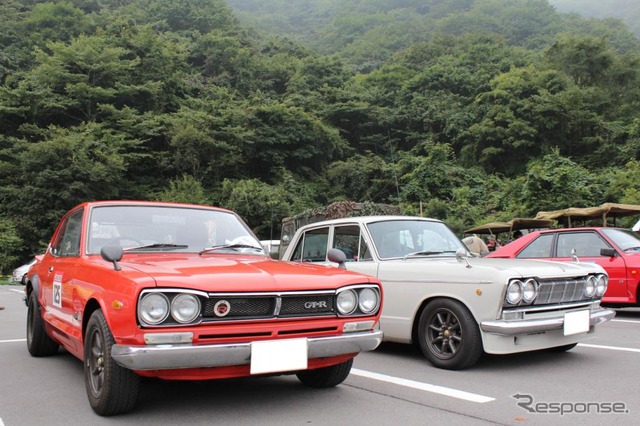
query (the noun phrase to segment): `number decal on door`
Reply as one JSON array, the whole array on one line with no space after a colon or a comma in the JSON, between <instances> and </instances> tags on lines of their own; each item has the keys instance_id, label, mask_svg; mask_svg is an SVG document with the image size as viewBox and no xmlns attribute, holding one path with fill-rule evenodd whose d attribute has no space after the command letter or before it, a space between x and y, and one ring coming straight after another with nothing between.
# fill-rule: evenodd
<instances>
[{"instance_id":1,"label":"number decal on door","mask_svg":"<svg viewBox=\"0 0 640 426\"><path fill-rule=\"evenodd\" d=\"M53 305L59 308L62 308L62 276L61 274L59 275L55 275L53 285Z\"/></svg>"}]
</instances>

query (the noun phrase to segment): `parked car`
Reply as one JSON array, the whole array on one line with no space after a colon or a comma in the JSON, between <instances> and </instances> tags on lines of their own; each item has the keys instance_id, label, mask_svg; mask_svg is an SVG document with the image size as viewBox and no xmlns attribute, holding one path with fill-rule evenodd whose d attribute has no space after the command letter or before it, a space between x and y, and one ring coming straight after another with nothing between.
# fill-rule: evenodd
<instances>
[{"instance_id":1,"label":"parked car","mask_svg":"<svg viewBox=\"0 0 640 426\"><path fill-rule=\"evenodd\" d=\"M260 240L260 243L266 253L268 253L271 257L275 259L279 259L280 240Z\"/></svg>"},{"instance_id":2,"label":"parked car","mask_svg":"<svg viewBox=\"0 0 640 426\"><path fill-rule=\"evenodd\" d=\"M484 353L505 354L551 348L557 351L569 350L579 342L591 337L597 325L614 317L615 311L600 307L600 300L607 287L607 274L598 264L581 262L566 263L508 259L492 259L472 256L457 236L442 221L417 217L395 216L345 217L311 224L298 228L282 259L296 262L335 265L328 257L331 248L345 252L344 268L378 277L384 286L385 301L380 322L385 341L417 344L426 358L435 366L447 369L461 369L473 366Z\"/></svg>"},{"instance_id":3,"label":"parked car","mask_svg":"<svg viewBox=\"0 0 640 426\"><path fill-rule=\"evenodd\" d=\"M577 257L581 262L588 262L600 264L607 272L609 276L609 284L602 300L602 304L615 307L634 306L639 306L640 256L640 234L632 230L610 227L583 227L581 228L561 228L532 232L493 252L487 256L498 258L541 259L567 262L573 260Z\"/></svg>"},{"instance_id":4,"label":"parked car","mask_svg":"<svg viewBox=\"0 0 640 426\"><path fill-rule=\"evenodd\" d=\"M34 257L31 261L25 264L20 266L13 271L11 280L16 283L25 284L26 277L28 272L32 265L36 263L37 259Z\"/></svg>"},{"instance_id":5,"label":"parked car","mask_svg":"<svg viewBox=\"0 0 640 426\"><path fill-rule=\"evenodd\" d=\"M60 345L83 362L85 385L90 405L99 415L112 415L132 410L136 401L140 377L154 377L172 380L197 380L295 373L302 383L319 388L335 386L345 380L358 353L375 349L383 338L378 326L382 300L381 286L376 278L335 268L287 263L272 259L265 253L256 237L235 213L219 208L181 204L125 201L86 202L74 208L62 218L42 259L33 266L26 287L28 308L27 323L27 344L29 352L36 357L56 354Z\"/></svg>"}]
</instances>

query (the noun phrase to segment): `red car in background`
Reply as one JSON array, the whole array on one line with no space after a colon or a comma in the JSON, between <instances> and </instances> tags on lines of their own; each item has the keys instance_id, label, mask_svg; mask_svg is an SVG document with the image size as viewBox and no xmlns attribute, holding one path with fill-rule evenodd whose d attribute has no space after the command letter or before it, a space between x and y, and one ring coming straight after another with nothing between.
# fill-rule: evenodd
<instances>
[{"instance_id":1,"label":"red car in background","mask_svg":"<svg viewBox=\"0 0 640 426\"><path fill-rule=\"evenodd\" d=\"M640 233L631 230L611 227L584 227L582 228L567 228L553 229L531 232L508 244L490 253L485 257L551 260L568 262L578 260L582 262L594 262L602 266L609 275L609 284L602 300L602 304L615 307L639 306L638 284L640 280Z\"/></svg>"}]
</instances>

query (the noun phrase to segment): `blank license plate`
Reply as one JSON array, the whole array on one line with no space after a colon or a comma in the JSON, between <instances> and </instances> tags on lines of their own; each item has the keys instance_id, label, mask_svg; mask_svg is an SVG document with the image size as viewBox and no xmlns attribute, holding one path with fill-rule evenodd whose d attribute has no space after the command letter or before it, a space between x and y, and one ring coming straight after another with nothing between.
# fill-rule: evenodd
<instances>
[{"instance_id":1,"label":"blank license plate","mask_svg":"<svg viewBox=\"0 0 640 426\"><path fill-rule=\"evenodd\" d=\"M260 374L287 371L303 370L307 368L308 362L307 339L285 339L287 340L267 341L259 341L251 343L251 357L250 374Z\"/></svg>"},{"instance_id":2,"label":"blank license plate","mask_svg":"<svg viewBox=\"0 0 640 426\"><path fill-rule=\"evenodd\" d=\"M572 335L581 333L589 331L590 323L590 310L583 310L581 311L571 312L565 313L564 318L564 335Z\"/></svg>"}]
</instances>

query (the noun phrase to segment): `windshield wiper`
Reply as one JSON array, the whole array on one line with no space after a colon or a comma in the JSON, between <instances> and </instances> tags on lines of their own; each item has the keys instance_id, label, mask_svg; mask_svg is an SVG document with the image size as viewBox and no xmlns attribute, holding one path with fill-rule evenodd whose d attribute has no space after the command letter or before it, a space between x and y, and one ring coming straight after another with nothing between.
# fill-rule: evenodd
<instances>
[{"instance_id":1,"label":"windshield wiper","mask_svg":"<svg viewBox=\"0 0 640 426\"><path fill-rule=\"evenodd\" d=\"M219 245L207 248L204 249L199 252L200 255L218 250L227 249L234 249L232 250L245 248L252 249L261 251L264 250L260 247L257 247L252 245L242 244L225 244L223 245Z\"/></svg>"},{"instance_id":2,"label":"windshield wiper","mask_svg":"<svg viewBox=\"0 0 640 426\"><path fill-rule=\"evenodd\" d=\"M188 245L181 244L163 243L155 243L152 244L124 249L124 251L135 251L139 250L160 249L173 249L188 248Z\"/></svg>"},{"instance_id":3,"label":"windshield wiper","mask_svg":"<svg viewBox=\"0 0 640 426\"><path fill-rule=\"evenodd\" d=\"M455 253L455 251L451 250L424 250L426 251L421 251L410 253L404 256L406 259L406 257L415 256L425 256L438 255L448 253Z\"/></svg>"}]
</instances>

